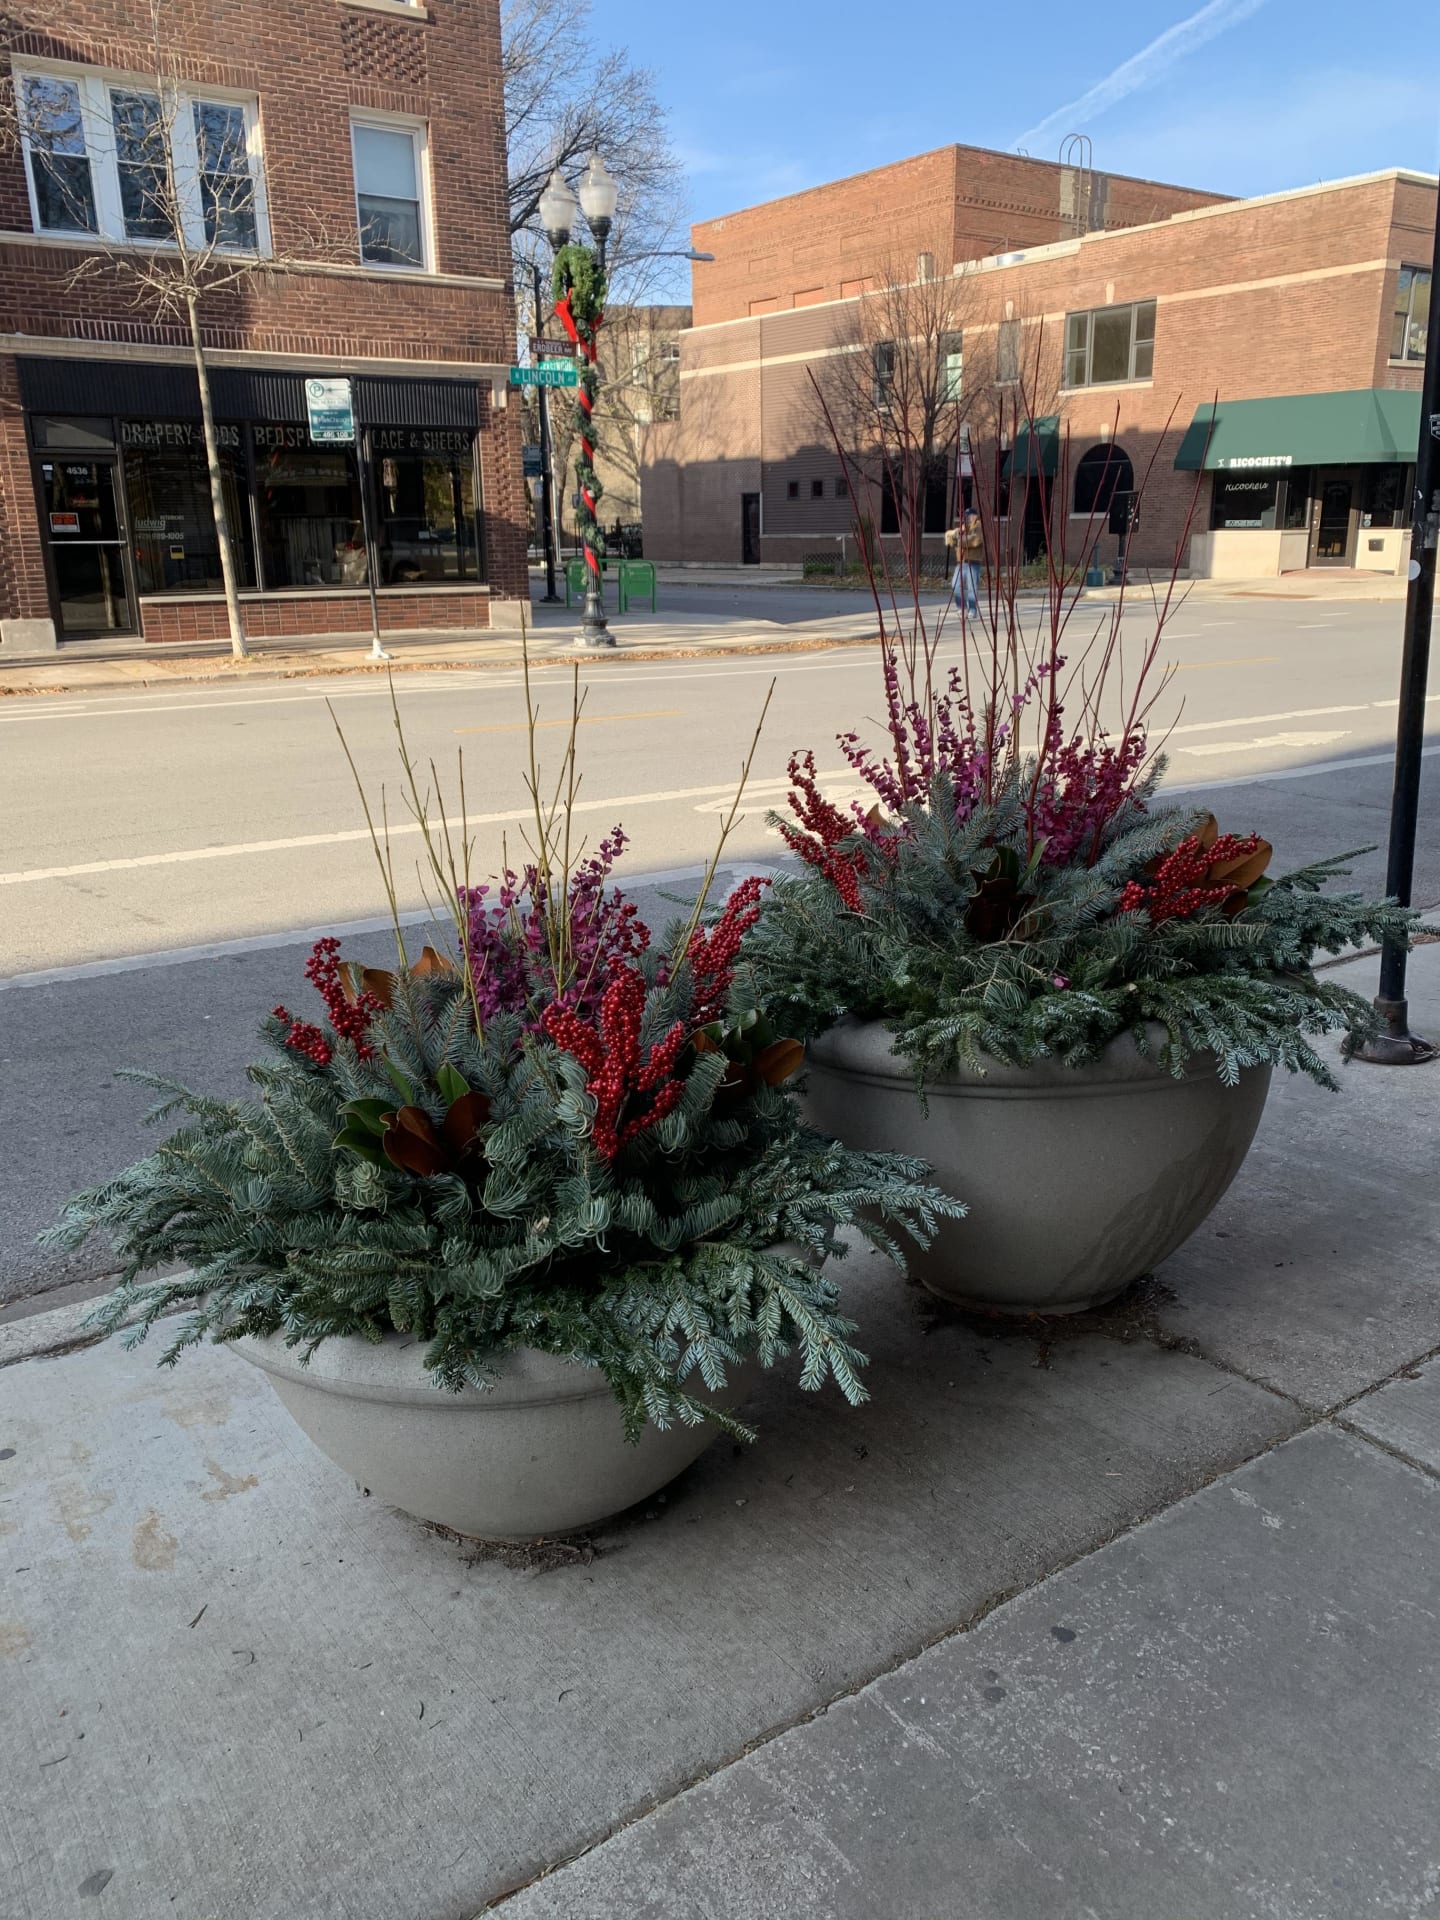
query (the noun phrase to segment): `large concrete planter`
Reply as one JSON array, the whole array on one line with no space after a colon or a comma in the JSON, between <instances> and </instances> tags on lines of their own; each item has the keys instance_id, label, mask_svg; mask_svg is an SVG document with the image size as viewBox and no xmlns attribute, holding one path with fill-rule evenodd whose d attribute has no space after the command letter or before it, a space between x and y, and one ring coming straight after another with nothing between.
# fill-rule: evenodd
<instances>
[{"instance_id":1,"label":"large concrete planter","mask_svg":"<svg viewBox=\"0 0 1440 1920\"><path fill-rule=\"evenodd\" d=\"M969 1205L966 1219L944 1223L929 1251L911 1255L912 1269L931 1291L961 1305L1013 1312L1071 1313L1100 1304L1163 1261L1195 1231L1231 1184L1253 1140L1269 1089L1270 1068L1248 1069L1233 1090L1221 1084L1211 1058L1197 1058L1179 1080L1140 1054L1131 1036L1121 1036L1087 1069L1045 1062L1024 1069L991 1060L984 1075L962 1068L931 1080L922 1108L908 1063L895 1054L885 1026L846 1019L811 1044L805 1101L811 1123L856 1149L911 1153L930 1161L938 1185Z\"/></svg>"},{"instance_id":2,"label":"large concrete planter","mask_svg":"<svg viewBox=\"0 0 1440 1920\"><path fill-rule=\"evenodd\" d=\"M424 1343L394 1334L378 1345L345 1336L325 1340L306 1366L280 1336L236 1340L235 1352L265 1372L284 1407L322 1452L379 1499L421 1518L479 1538L522 1540L586 1527L651 1496L696 1460L719 1434L715 1425L673 1426L664 1433L649 1424L634 1447L624 1441L620 1410L602 1373L531 1350L509 1355L493 1388L447 1393L423 1368ZM754 1383L748 1367L733 1379L724 1403L736 1404Z\"/></svg>"}]
</instances>

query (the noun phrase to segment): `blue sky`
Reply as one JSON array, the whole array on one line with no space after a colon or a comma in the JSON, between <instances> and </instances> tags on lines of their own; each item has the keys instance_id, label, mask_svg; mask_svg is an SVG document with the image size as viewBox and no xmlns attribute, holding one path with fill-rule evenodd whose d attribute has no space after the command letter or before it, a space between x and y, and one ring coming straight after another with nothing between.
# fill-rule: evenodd
<instances>
[{"instance_id":1,"label":"blue sky","mask_svg":"<svg viewBox=\"0 0 1440 1920\"><path fill-rule=\"evenodd\" d=\"M595 0L594 26L654 70L690 180L692 218L708 217L955 141L1055 158L1063 134L1078 128L1092 136L1096 167L1245 196L1395 165L1435 172L1440 161L1440 41L1430 0L1357 5L1354 0L1001 0L1001 5L952 0L723 0L718 6L655 0Z\"/></svg>"}]
</instances>

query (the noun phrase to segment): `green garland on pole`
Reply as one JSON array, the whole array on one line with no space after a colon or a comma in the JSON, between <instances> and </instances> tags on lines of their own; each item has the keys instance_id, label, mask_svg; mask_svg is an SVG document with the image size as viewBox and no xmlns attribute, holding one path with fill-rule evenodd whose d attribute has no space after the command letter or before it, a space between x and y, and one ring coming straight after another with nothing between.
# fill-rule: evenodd
<instances>
[{"instance_id":1,"label":"green garland on pole","mask_svg":"<svg viewBox=\"0 0 1440 1920\"><path fill-rule=\"evenodd\" d=\"M556 254L552 283L555 311L578 348L581 362L573 417L580 444L576 473L581 502L579 522L586 563L594 589L604 595L601 568L604 545L598 510L603 488L595 468L595 410L599 389L597 336L604 317L607 283L595 251L582 245L570 242Z\"/></svg>"}]
</instances>

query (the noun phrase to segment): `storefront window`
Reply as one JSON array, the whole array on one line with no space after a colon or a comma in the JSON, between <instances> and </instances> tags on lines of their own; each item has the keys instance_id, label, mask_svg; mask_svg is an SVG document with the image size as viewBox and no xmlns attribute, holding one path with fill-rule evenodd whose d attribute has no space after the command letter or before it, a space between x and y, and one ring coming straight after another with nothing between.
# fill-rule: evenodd
<instances>
[{"instance_id":1,"label":"storefront window","mask_svg":"<svg viewBox=\"0 0 1440 1920\"><path fill-rule=\"evenodd\" d=\"M265 588L358 587L367 585L368 571L357 463L354 448L314 447L304 426L265 424L254 427L255 481Z\"/></svg>"},{"instance_id":2,"label":"storefront window","mask_svg":"<svg viewBox=\"0 0 1440 1920\"><path fill-rule=\"evenodd\" d=\"M1367 473L1363 498L1361 526L1368 528L1392 528L1406 525L1411 470L1401 464L1373 466Z\"/></svg>"},{"instance_id":3,"label":"storefront window","mask_svg":"<svg viewBox=\"0 0 1440 1920\"><path fill-rule=\"evenodd\" d=\"M1222 478L1217 476L1213 484L1210 523L1212 529L1273 529L1276 525L1280 481L1275 477Z\"/></svg>"},{"instance_id":4,"label":"storefront window","mask_svg":"<svg viewBox=\"0 0 1440 1920\"><path fill-rule=\"evenodd\" d=\"M121 421L120 431L137 585L140 594L221 591L223 583L202 428L187 422ZM240 586L254 586L254 565L248 514L245 510L245 461L241 427L221 422L217 425L228 520Z\"/></svg>"},{"instance_id":5,"label":"storefront window","mask_svg":"<svg viewBox=\"0 0 1440 1920\"><path fill-rule=\"evenodd\" d=\"M460 430L374 429L372 447L378 502L378 584L382 586L438 585L479 578L472 437Z\"/></svg>"},{"instance_id":6,"label":"storefront window","mask_svg":"<svg viewBox=\"0 0 1440 1920\"><path fill-rule=\"evenodd\" d=\"M1313 469L1306 467L1291 470L1286 476L1282 527L1288 531L1308 530Z\"/></svg>"}]
</instances>

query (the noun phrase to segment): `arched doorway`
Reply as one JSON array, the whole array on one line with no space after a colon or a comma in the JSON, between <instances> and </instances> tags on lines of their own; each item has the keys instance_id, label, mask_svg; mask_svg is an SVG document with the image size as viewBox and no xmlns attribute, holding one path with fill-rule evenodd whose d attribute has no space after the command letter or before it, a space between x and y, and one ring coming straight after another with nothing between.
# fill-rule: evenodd
<instances>
[{"instance_id":1,"label":"arched doorway","mask_svg":"<svg viewBox=\"0 0 1440 1920\"><path fill-rule=\"evenodd\" d=\"M1085 518L1109 519L1118 496L1134 496L1134 468L1129 456L1118 443L1110 442L1091 446L1076 462L1073 491L1073 514Z\"/></svg>"}]
</instances>

